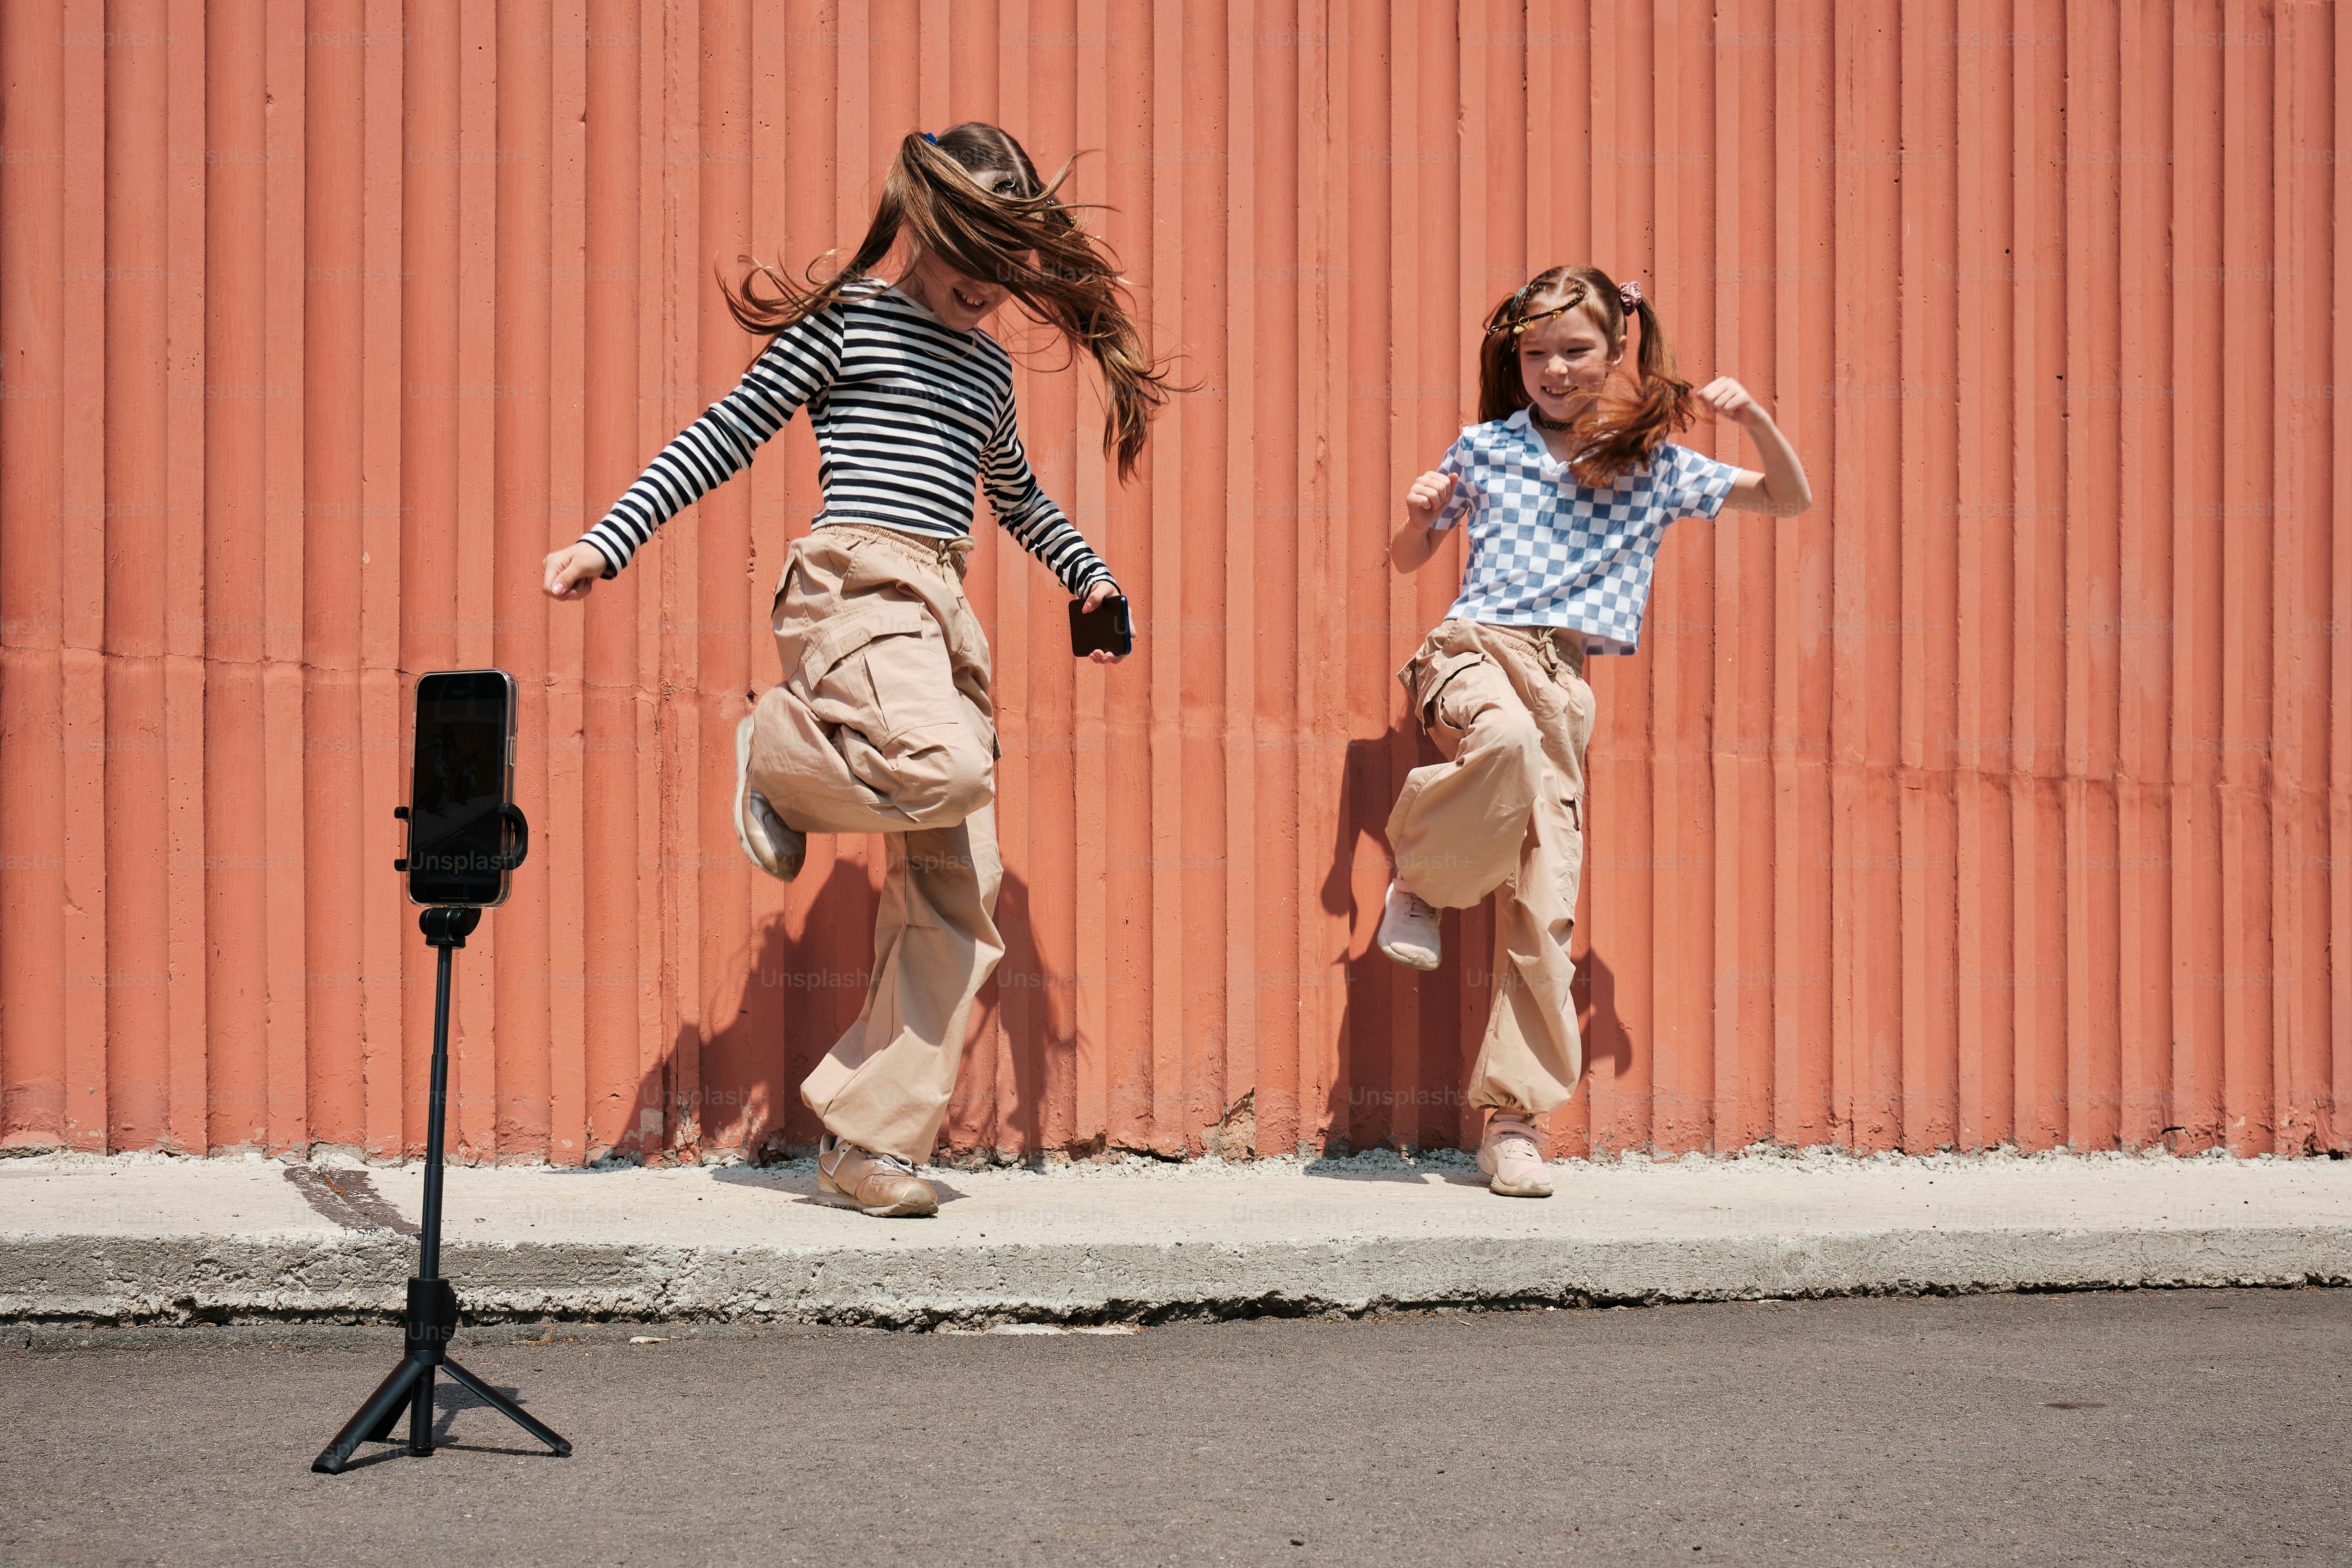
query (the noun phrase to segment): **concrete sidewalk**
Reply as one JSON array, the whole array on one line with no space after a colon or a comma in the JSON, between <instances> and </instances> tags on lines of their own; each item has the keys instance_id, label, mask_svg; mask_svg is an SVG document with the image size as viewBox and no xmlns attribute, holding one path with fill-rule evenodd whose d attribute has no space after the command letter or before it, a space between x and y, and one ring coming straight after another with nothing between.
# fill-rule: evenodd
<instances>
[{"instance_id":1,"label":"concrete sidewalk","mask_svg":"<svg viewBox=\"0 0 2352 1568\"><path fill-rule=\"evenodd\" d=\"M928 1327L1025 1321L1097 1322L1455 1304L1581 1304L1868 1293L2352 1282L2352 1161L2119 1156L1847 1157L1824 1153L1554 1164L1557 1195L1545 1201L1496 1198L1465 1156L1451 1152L1408 1161L1381 1152L1348 1160L930 1171L943 1204L928 1220L877 1220L815 1203L814 1164L662 1168L453 1167L447 1173L444 1258L470 1321L563 1318L812 1321ZM265 1160L48 1154L0 1162L0 1319L129 1322L392 1320L414 1268L423 1169Z\"/></svg>"}]
</instances>

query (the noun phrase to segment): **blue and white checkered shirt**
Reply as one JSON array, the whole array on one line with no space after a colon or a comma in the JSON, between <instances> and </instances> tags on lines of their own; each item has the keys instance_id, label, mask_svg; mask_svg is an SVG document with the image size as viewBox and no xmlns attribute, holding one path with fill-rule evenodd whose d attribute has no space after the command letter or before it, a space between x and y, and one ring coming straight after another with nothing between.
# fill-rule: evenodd
<instances>
[{"instance_id":1,"label":"blue and white checkered shirt","mask_svg":"<svg viewBox=\"0 0 2352 1568\"><path fill-rule=\"evenodd\" d=\"M1717 517L1741 469L1671 443L1658 446L1648 467L1628 472L1606 491L1580 485L1549 452L1524 407L1506 419L1466 427L1438 468L1460 482L1432 527L1444 530L1469 517L1470 557L1462 589L1445 618L1500 625L1568 627L1583 632L1587 654L1630 654L1637 650L1654 563L1666 525L1679 516Z\"/></svg>"}]
</instances>

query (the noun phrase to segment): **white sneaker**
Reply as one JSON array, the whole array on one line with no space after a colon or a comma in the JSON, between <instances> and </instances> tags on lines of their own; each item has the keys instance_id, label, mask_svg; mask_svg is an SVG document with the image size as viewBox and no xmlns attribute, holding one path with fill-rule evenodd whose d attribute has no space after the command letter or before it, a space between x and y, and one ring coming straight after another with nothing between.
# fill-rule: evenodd
<instances>
[{"instance_id":1,"label":"white sneaker","mask_svg":"<svg viewBox=\"0 0 2352 1568\"><path fill-rule=\"evenodd\" d=\"M1536 1131L1531 1122L1517 1113L1497 1112L1491 1116L1477 1153L1478 1169L1490 1175L1490 1191L1505 1196L1547 1197L1554 1191L1547 1173Z\"/></svg>"},{"instance_id":2,"label":"white sneaker","mask_svg":"<svg viewBox=\"0 0 2352 1568\"><path fill-rule=\"evenodd\" d=\"M1440 956L1441 933L1439 910L1391 880L1377 940L1380 950L1398 963L1424 971L1436 969Z\"/></svg>"},{"instance_id":3,"label":"white sneaker","mask_svg":"<svg viewBox=\"0 0 2352 1568\"><path fill-rule=\"evenodd\" d=\"M787 882L795 879L805 858L806 836L785 826L764 796L749 788L748 765L754 718L747 713L739 725L736 740L738 776L734 815L740 846L757 868Z\"/></svg>"}]
</instances>

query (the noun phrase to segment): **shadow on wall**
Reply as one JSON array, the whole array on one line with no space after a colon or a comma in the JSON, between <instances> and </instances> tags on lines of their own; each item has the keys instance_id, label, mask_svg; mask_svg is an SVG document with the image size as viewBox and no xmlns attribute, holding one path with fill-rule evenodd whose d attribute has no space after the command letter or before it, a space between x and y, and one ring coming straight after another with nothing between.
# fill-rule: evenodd
<instances>
[{"instance_id":1,"label":"shadow on wall","mask_svg":"<svg viewBox=\"0 0 2352 1568\"><path fill-rule=\"evenodd\" d=\"M721 1029L682 1021L662 1059L643 1074L624 1123L590 1132L590 1158L697 1163L707 1150L761 1161L813 1154L823 1127L800 1097L800 1082L859 1016L869 987L877 904L866 858L838 852L797 924L782 913L769 915L719 973L702 1016L730 1020ZM961 1068L941 1140L954 1149L1040 1146L1042 1109L1049 1089L1075 1073L1076 1022L1073 998L1050 980L1030 925L1028 882L1008 870L1000 888L996 916L1006 953L973 1002ZM882 837L873 837L870 853L882 854Z\"/></svg>"},{"instance_id":2,"label":"shadow on wall","mask_svg":"<svg viewBox=\"0 0 2352 1568\"><path fill-rule=\"evenodd\" d=\"M1337 1070L1325 1109L1327 1153L1378 1147L1402 1149L1475 1146L1485 1115L1467 1105L1465 1090L1494 995L1493 899L1476 910L1444 911L1440 967L1425 973L1398 965L1380 952L1375 940L1391 868L1386 842L1386 820L1407 772L1442 760L1418 724L1401 715L1385 735L1349 742L1336 844L1320 897L1324 909L1348 920L1346 1006L1339 1029ZM1590 1076L1596 1062L1606 1061L1614 1079L1631 1068L1633 1043L1617 1015L1614 971L1578 933L1576 998L1587 1075L1553 1123L1590 1108ZM1554 1136L1554 1152L1584 1152Z\"/></svg>"},{"instance_id":3,"label":"shadow on wall","mask_svg":"<svg viewBox=\"0 0 2352 1568\"><path fill-rule=\"evenodd\" d=\"M1348 742L1335 845L1319 901L1347 922L1343 997L1321 1127L1303 1126L1300 1135L1336 1156L1375 1146L1402 1149L1474 1146L1483 1116L1467 1106L1464 1088L1493 996L1492 906L1445 913L1442 965L1427 974L1398 966L1374 943L1390 869L1384 826L1405 773L1439 758L1418 727L1401 716L1387 734ZM622 1121L591 1131L591 1155L697 1162L707 1149L761 1160L810 1154L823 1129L800 1099L799 1083L859 1015L867 989L877 905L867 858L838 841L824 877L797 924L780 913L767 917L719 973L702 1016L730 1020L716 1031L682 1022L663 1058L645 1073ZM1006 954L976 999L941 1142L961 1152L1041 1149L1048 1096L1067 1093L1076 1075L1076 999L1035 944L1027 880L1007 870L996 910ZM1620 1081L1633 1067L1633 1042L1617 1016L1615 973L1580 935L1576 994L1588 1077L1556 1121L1589 1121L1591 1072L1601 1061ZM1081 1129L1080 1156L1100 1146L1098 1130ZM1582 1140L1554 1140L1554 1152L1583 1153Z\"/></svg>"},{"instance_id":4,"label":"shadow on wall","mask_svg":"<svg viewBox=\"0 0 2352 1568\"><path fill-rule=\"evenodd\" d=\"M1034 1152L1045 1144L1042 1120L1050 1096L1069 1094L1075 1079L1077 1030L1075 994L1068 987L1051 984L1056 970L1039 951L1030 913L1030 887L1025 879L1005 870L995 915L1005 954L975 999L962 1062L940 1133L943 1146L967 1154L1005 1151ZM1008 1066L1012 1076L1009 1102L1003 1078Z\"/></svg>"}]
</instances>

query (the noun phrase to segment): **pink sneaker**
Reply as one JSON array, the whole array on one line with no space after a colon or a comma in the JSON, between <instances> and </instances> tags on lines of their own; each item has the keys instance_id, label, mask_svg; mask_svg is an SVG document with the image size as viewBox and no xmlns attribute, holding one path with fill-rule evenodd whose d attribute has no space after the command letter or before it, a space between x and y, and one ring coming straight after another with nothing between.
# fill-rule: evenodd
<instances>
[{"instance_id":1,"label":"pink sneaker","mask_svg":"<svg viewBox=\"0 0 2352 1568\"><path fill-rule=\"evenodd\" d=\"M1477 1167L1490 1176L1490 1191L1503 1196L1547 1197L1554 1192L1543 1161L1539 1137L1532 1122L1522 1114L1498 1111L1490 1117L1477 1153Z\"/></svg>"},{"instance_id":2,"label":"pink sneaker","mask_svg":"<svg viewBox=\"0 0 2352 1568\"><path fill-rule=\"evenodd\" d=\"M915 1175L914 1168L899 1156L877 1152L845 1142L828 1131L820 1140L818 1161L820 1201L841 1206L853 1206L875 1217L930 1215L937 1211L936 1191Z\"/></svg>"}]
</instances>

